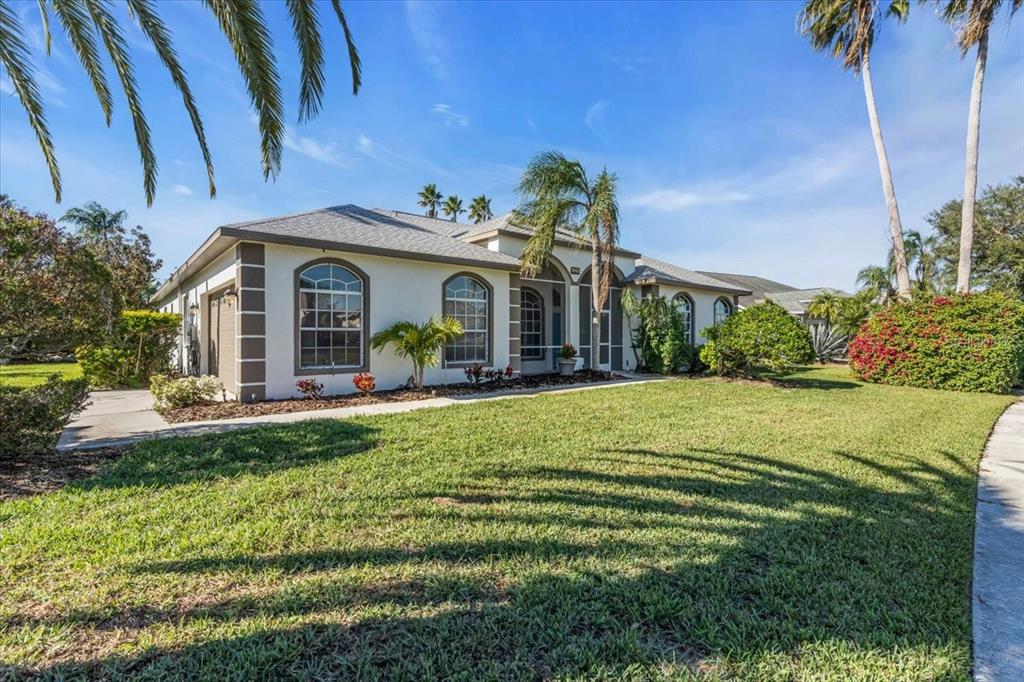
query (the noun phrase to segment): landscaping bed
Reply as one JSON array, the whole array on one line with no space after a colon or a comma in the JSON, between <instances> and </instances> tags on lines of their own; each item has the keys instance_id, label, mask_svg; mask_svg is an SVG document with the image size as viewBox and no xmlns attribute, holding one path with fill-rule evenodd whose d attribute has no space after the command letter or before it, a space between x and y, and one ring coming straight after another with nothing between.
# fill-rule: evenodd
<instances>
[{"instance_id":1,"label":"landscaping bed","mask_svg":"<svg viewBox=\"0 0 1024 682\"><path fill-rule=\"evenodd\" d=\"M495 381L428 386L421 390L406 388L374 391L367 394L356 393L327 396L320 398L302 398L243 403L233 401L207 402L191 406L158 410L169 423L178 423L236 418L309 411L377 404L413 401L439 397L457 397L501 391L552 388L582 384L623 380L621 375L601 371L581 370L568 377L555 374L531 375Z\"/></svg>"}]
</instances>

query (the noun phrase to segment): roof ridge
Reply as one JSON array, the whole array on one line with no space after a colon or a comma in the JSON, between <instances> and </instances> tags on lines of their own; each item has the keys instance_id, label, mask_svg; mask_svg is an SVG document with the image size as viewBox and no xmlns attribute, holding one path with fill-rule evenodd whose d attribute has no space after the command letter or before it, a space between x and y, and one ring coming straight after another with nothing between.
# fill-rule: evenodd
<instances>
[{"instance_id":1,"label":"roof ridge","mask_svg":"<svg viewBox=\"0 0 1024 682\"><path fill-rule=\"evenodd\" d=\"M260 224L266 224L275 222L324 212L336 209L346 209L351 208L365 211L368 210L354 204L343 204L330 206L278 216L234 223L229 223L219 226L232 228Z\"/></svg>"}]
</instances>

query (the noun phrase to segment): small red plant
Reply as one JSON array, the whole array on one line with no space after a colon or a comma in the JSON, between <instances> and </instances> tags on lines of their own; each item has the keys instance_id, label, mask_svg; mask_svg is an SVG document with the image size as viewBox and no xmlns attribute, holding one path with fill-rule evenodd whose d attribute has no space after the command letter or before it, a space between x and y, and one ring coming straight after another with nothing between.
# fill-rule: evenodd
<instances>
[{"instance_id":1,"label":"small red plant","mask_svg":"<svg viewBox=\"0 0 1024 682\"><path fill-rule=\"evenodd\" d=\"M298 380L296 383L297 390L303 394L308 399L319 399L323 397L323 384L312 378Z\"/></svg>"},{"instance_id":2,"label":"small red plant","mask_svg":"<svg viewBox=\"0 0 1024 682\"><path fill-rule=\"evenodd\" d=\"M355 374L352 381L355 388L365 395L369 393L375 389L375 377L373 373L367 372Z\"/></svg>"}]
</instances>

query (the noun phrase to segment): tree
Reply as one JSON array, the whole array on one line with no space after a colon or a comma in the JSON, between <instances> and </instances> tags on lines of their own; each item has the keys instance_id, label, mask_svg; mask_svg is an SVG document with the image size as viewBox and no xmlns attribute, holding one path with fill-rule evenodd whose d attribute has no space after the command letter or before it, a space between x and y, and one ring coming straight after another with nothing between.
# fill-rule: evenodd
<instances>
[{"instance_id":1,"label":"tree","mask_svg":"<svg viewBox=\"0 0 1024 682\"><path fill-rule=\"evenodd\" d=\"M491 207L491 199L484 195L480 195L471 200L468 216L470 220L477 224L491 219L493 215Z\"/></svg>"},{"instance_id":2,"label":"tree","mask_svg":"<svg viewBox=\"0 0 1024 682\"><path fill-rule=\"evenodd\" d=\"M527 276L535 276L551 256L557 230L565 228L591 244L591 290L592 294L591 367L599 365L600 312L609 296L614 254L619 234L619 212L616 195L617 176L604 169L591 181L581 163L567 158L559 152L549 151L539 154L530 161L517 189L523 200L515 212L516 218L534 230L521 256L522 273Z\"/></svg>"},{"instance_id":3,"label":"tree","mask_svg":"<svg viewBox=\"0 0 1024 682\"><path fill-rule=\"evenodd\" d=\"M862 79L870 124L889 216L891 241L895 257L897 291L900 298L909 299L912 295L903 238L903 230L890 167L879 121L871 78L870 53L877 32L880 0L807 0L799 18L801 30L816 50L831 52L833 56L841 58L843 68L859 73ZM888 0L886 14L902 22L909 13L909 0Z\"/></svg>"},{"instance_id":4,"label":"tree","mask_svg":"<svg viewBox=\"0 0 1024 682\"><path fill-rule=\"evenodd\" d=\"M1002 291L1015 298L1024 299L1024 176L1019 176L1008 182L985 188L976 203L972 255L971 287L992 291ZM962 209L961 200L951 200L925 218L935 231L936 238L935 257L939 264L938 274L946 286L953 287L952 275L959 258Z\"/></svg>"},{"instance_id":5,"label":"tree","mask_svg":"<svg viewBox=\"0 0 1024 682\"><path fill-rule=\"evenodd\" d=\"M845 297L832 292L824 292L814 297L808 307L808 315L813 318L823 319L830 327L838 317Z\"/></svg>"},{"instance_id":6,"label":"tree","mask_svg":"<svg viewBox=\"0 0 1024 682\"><path fill-rule=\"evenodd\" d=\"M124 232L123 224L127 217L126 210L111 211L105 208L95 201L91 201L80 207L71 208L61 217L60 222L69 223L76 227L79 235L89 241L103 242L108 240L116 234Z\"/></svg>"},{"instance_id":7,"label":"tree","mask_svg":"<svg viewBox=\"0 0 1024 682\"><path fill-rule=\"evenodd\" d=\"M461 324L453 317L440 318L433 316L424 323L418 324L408 321L399 321L373 335L370 340L371 347L379 352L389 344L394 344L396 356L411 358L414 369L413 377L416 389L423 389L424 383L425 367L437 365L440 350L445 344L455 340L464 332Z\"/></svg>"},{"instance_id":8,"label":"tree","mask_svg":"<svg viewBox=\"0 0 1024 682\"><path fill-rule=\"evenodd\" d=\"M913 269L912 285L917 292L926 295L934 294L936 290L937 270L938 265L935 251L937 244L937 237L933 235L923 236L918 230L910 230L905 235L905 240L908 263Z\"/></svg>"},{"instance_id":9,"label":"tree","mask_svg":"<svg viewBox=\"0 0 1024 682\"><path fill-rule=\"evenodd\" d=\"M459 214L464 213L465 211L462 200L456 195L450 195L445 200L442 206L442 209L445 215L450 217L451 222L456 222Z\"/></svg>"},{"instance_id":10,"label":"tree","mask_svg":"<svg viewBox=\"0 0 1024 682\"><path fill-rule=\"evenodd\" d=\"M432 218L436 218L437 214L437 210L442 201L443 197L441 193L437 190L436 184L431 183L424 186L419 193L418 205L427 209L425 216Z\"/></svg>"},{"instance_id":11,"label":"tree","mask_svg":"<svg viewBox=\"0 0 1024 682\"><path fill-rule=\"evenodd\" d=\"M112 120L113 98L106 77L97 37L115 70L131 116L143 169L143 184L148 206L154 201L157 181L157 164L151 139L150 127L142 107L132 59L122 26L105 0L38 0L47 54L51 46L50 13L55 16L91 82L108 126ZM203 6L212 13L233 51L258 119L264 179L277 178L285 135L281 87L270 32L258 0L203 0ZM7 69L14 91L26 113L48 166L56 202L61 202L61 176L26 40L26 30L10 3L0 3L0 63ZM204 159L210 196L215 197L214 169L201 118L170 33L153 0L126 0L127 10L169 74L182 99ZM323 72L324 53L316 0L288 0L287 5L300 57L299 122L315 117L320 111L325 79ZM361 85L361 61L339 0L331 0L332 8L344 35L351 71L353 94L357 94Z\"/></svg>"},{"instance_id":12,"label":"tree","mask_svg":"<svg viewBox=\"0 0 1024 682\"><path fill-rule=\"evenodd\" d=\"M972 82L967 129L964 189L964 197L961 209L961 226L956 288L957 293L967 293L970 289L972 251L974 231L980 132L980 113L983 83L986 67L989 31L996 14L1003 5L1009 5L1011 16L1022 5L1022 0L947 0L942 16L948 23L959 24L957 39L963 58L973 47L977 47L975 66Z\"/></svg>"},{"instance_id":13,"label":"tree","mask_svg":"<svg viewBox=\"0 0 1024 682\"><path fill-rule=\"evenodd\" d=\"M893 274L891 268L877 265L870 265L863 268L858 272L856 281L860 291L869 296L872 300L884 305L896 297L896 291L893 285Z\"/></svg>"}]
</instances>

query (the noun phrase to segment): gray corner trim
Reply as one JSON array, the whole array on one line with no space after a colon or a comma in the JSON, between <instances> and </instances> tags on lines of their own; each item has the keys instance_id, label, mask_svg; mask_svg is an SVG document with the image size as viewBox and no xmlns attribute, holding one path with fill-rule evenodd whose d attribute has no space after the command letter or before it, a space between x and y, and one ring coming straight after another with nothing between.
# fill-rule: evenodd
<instances>
[{"instance_id":1,"label":"gray corner trim","mask_svg":"<svg viewBox=\"0 0 1024 682\"><path fill-rule=\"evenodd\" d=\"M293 274L293 290L292 303L294 311L293 322L294 376L337 375L352 374L369 371L370 304L370 278L366 273L349 261L333 257L325 257L309 261L296 268ZM313 266L326 263L338 265L349 270L361 280L363 285L362 296L362 363L357 367L305 368L301 367L301 345L300 322L301 310L299 302L300 273Z\"/></svg>"},{"instance_id":2,"label":"gray corner trim","mask_svg":"<svg viewBox=\"0 0 1024 682\"><path fill-rule=\"evenodd\" d=\"M239 262L244 264L265 265L265 246L261 243L244 242L236 245L236 257Z\"/></svg>"},{"instance_id":3,"label":"gray corner trim","mask_svg":"<svg viewBox=\"0 0 1024 682\"><path fill-rule=\"evenodd\" d=\"M444 280L441 286L441 314L445 317L446 299L446 290L449 283L461 276L469 277L484 286L487 291L487 359L483 364L487 366L492 366L494 361L494 289L487 279L476 273L469 271L461 271L453 274ZM469 367L478 363L469 361L459 362L447 362L446 357L446 347L441 348L441 368L462 368Z\"/></svg>"},{"instance_id":4,"label":"gray corner trim","mask_svg":"<svg viewBox=\"0 0 1024 682\"><path fill-rule=\"evenodd\" d=\"M239 384L236 394L238 401L244 403L261 402L266 400L266 387L265 383L252 383L250 384Z\"/></svg>"}]
</instances>

